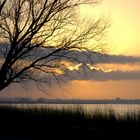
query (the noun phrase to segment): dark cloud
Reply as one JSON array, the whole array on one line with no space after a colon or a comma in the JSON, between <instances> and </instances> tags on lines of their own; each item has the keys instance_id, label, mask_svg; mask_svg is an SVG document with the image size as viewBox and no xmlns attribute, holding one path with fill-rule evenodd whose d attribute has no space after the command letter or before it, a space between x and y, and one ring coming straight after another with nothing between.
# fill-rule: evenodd
<instances>
[{"instance_id":1,"label":"dark cloud","mask_svg":"<svg viewBox=\"0 0 140 140\"><path fill-rule=\"evenodd\" d=\"M106 63L117 64L115 63L119 64L123 64L134 63L140 63L140 56L133 56L117 55L102 55L104 56L96 54L89 52L85 52L85 54L80 53L82 52L77 52L76 51L77 55L76 54L77 58L83 62L90 64Z\"/></svg>"},{"instance_id":2,"label":"dark cloud","mask_svg":"<svg viewBox=\"0 0 140 140\"><path fill-rule=\"evenodd\" d=\"M132 56L118 55L107 55L109 56L104 57L106 56L103 57L101 63L116 63L120 64L131 63L140 63L140 57Z\"/></svg>"},{"instance_id":3,"label":"dark cloud","mask_svg":"<svg viewBox=\"0 0 140 140\"><path fill-rule=\"evenodd\" d=\"M63 61L64 60L67 60L74 63L83 63L87 64L86 63L90 64L107 63L113 63L111 64L116 63L120 64L135 63L140 63L140 56L133 56L117 55L103 55L89 51L84 51L82 52L74 50L64 50L60 52L59 51L57 55L55 54L51 57L62 56ZM45 55L51 52L52 51L54 51L54 47L53 49L49 49L45 51L43 50L45 49L41 49L39 52L39 54L44 55ZM42 52L42 53L40 52L41 50Z\"/></svg>"},{"instance_id":4,"label":"dark cloud","mask_svg":"<svg viewBox=\"0 0 140 140\"><path fill-rule=\"evenodd\" d=\"M116 63L120 64L135 63L140 63L140 56L138 57L134 56L116 55L101 55L101 54L89 51L83 51L83 52L75 50L69 50L65 49L60 51L56 53L55 53L48 58L48 59L52 60L56 59L55 60L59 59L69 61L75 63L86 63L90 64L107 63ZM56 51L56 48L50 46L47 48L40 47L36 49L34 49L30 52L27 53L20 59L29 60L27 59L32 60L48 55L53 52ZM0 43L0 57L1 59L6 56L7 51L11 48L10 47L8 44L4 44ZM25 49L26 51L26 48Z\"/></svg>"},{"instance_id":5,"label":"dark cloud","mask_svg":"<svg viewBox=\"0 0 140 140\"><path fill-rule=\"evenodd\" d=\"M132 71L128 72L130 71L123 72L118 70L114 71L106 72L102 70L92 69L92 71L89 67L81 66L79 70L75 70L71 71L72 70L66 70L63 76L62 74L60 77L66 80L92 80L99 81L116 80L140 80L140 71Z\"/></svg>"},{"instance_id":6,"label":"dark cloud","mask_svg":"<svg viewBox=\"0 0 140 140\"><path fill-rule=\"evenodd\" d=\"M140 63L140 56L133 56L117 55L102 55L104 56L96 54L89 52L85 52L85 54L83 54L80 52L76 52L77 59L78 57L80 62L81 61L89 64L107 63L116 64L121 64L136 63Z\"/></svg>"}]
</instances>

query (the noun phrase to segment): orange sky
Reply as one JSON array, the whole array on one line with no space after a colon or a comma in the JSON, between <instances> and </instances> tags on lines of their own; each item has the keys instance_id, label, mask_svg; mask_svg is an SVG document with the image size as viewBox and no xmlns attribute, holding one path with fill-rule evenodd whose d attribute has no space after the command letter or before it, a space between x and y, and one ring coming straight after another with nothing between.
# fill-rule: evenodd
<instances>
[{"instance_id":1,"label":"orange sky","mask_svg":"<svg viewBox=\"0 0 140 140\"><path fill-rule=\"evenodd\" d=\"M89 7L91 6L81 8L81 15L88 18L92 17L96 15L97 17L101 15L110 16L112 21L112 25L110 29L109 28L108 37L107 35L109 46L111 46L111 50L110 50L112 54L119 54L135 56L140 56L140 0L104 0L101 4L95 7ZM91 81L87 80L79 81L72 81L64 86L64 95L61 91L59 87L58 89L55 85L51 90L49 98L65 98L88 99L108 99L117 97L126 98L140 98L140 80L136 79L122 80L113 80L109 79L104 81ZM98 67L103 70L117 70L120 72L135 72L135 71L140 73L140 63L118 64L98 64ZM1 96L30 96L35 98L44 97L48 97L48 95L42 93L34 88L31 90L20 90L20 88L15 88L11 90L9 88L2 92Z\"/></svg>"},{"instance_id":2,"label":"orange sky","mask_svg":"<svg viewBox=\"0 0 140 140\"><path fill-rule=\"evenodd\" d=\"M65 86L63 93L62 90L59 88L53 87L48 94L42 92L37 90L36 88L28 89L22 89L21 91L21 87L15 88L11 91L8 89L7 89L0 94L0 97L23 97L42 98L40 97L46 98L73 99L113 99L117 97L118 97L126 99L140 99L140 80L128 80L130 81L124 80L118 81L114 81L108 80L110 81L74 81Z\"/></svg>"}]
</instances>

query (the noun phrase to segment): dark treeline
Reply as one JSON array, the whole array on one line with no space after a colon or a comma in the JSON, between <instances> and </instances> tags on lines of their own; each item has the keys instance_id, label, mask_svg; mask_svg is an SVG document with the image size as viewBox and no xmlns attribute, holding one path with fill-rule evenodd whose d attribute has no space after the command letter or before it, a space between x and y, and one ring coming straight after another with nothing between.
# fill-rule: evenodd
<instances>
[{"instance_id":1,"label":"dark treeline","mask_svg":"<svg viewBox=\"0 0 140 140\"><path fill-rule=\"evenodd\" d=\"M119 98L113 99L92 100L88 100L72 99L52 99L42 98L34 99L27 97L16 97L14 98L0 98L0 104L21 104L19 103L26 104L36 104L40 103L47 104L140 104L140 99L123 99Z\"/></svg>"}]
</instances>

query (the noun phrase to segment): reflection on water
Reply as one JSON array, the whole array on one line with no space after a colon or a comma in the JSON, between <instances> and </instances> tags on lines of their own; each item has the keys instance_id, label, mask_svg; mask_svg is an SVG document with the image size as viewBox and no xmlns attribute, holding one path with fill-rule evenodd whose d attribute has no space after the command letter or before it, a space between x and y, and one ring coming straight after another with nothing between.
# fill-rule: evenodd
<instances>
[{"instance_id":1,"label":"reflection on water","mask_svg":"<svg viewBox=\"0 0 140 140\"><path fill-rule=\"evenodd\" d=\"M76 109L78 107L79 109L79 107L85 111L85 112L90 113L94 112L94 111L98 110L102 112L104 112L108 110L112 110L118 115L123 115L127 113L131 113L130 112L135 114L140 113L140 105L138 104L4 104L7 106L15 106L21 108L44 108L42 109L48 108L61 110L62 109Z\"/></svg>"}]
</instances>

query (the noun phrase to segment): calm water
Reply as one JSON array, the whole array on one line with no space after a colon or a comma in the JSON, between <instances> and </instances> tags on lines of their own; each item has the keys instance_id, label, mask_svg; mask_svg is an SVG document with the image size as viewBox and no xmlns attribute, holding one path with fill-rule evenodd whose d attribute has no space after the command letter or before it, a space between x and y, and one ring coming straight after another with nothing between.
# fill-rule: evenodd
<instances>
[{"instance_id":1,"label":"calm water","mask_svg":"<svg viewBox=\"0 0 140 140\"><path fill-rule=\"evenodd\" d=\"M117 114L120 115L126 114L127 112L136 113L134 114L139 113L140 113L140 104L14 104L10 104L6 106L15 106L21 108L45 108L60 109L60 110L63 109L76 109L78 107L79 109L79 107L83 109L84 111L89 113L93 112L97 110L103 111L103 112L111 109L112 110Z\"/></svg>"}]
</instances>

